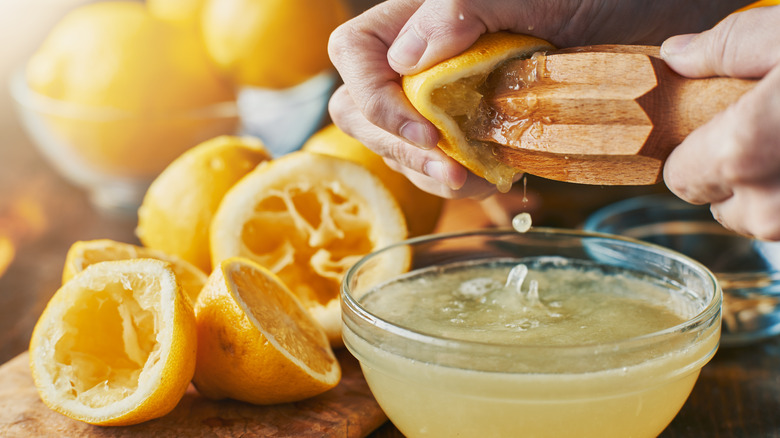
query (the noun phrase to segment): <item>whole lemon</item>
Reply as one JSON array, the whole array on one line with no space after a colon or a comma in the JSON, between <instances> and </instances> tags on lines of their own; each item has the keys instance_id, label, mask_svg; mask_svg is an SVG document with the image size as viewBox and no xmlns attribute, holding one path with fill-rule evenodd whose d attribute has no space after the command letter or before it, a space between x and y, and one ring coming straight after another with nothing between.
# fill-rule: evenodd
<instances>
[{"instance_id":1,"label":"whole lemon","mask_svg":"<svg viewBox=\"0 0 780 438\"><path fill-rule=\"evenodd\" d=\"M200 17L204 0L146 0L147 6L151 14L158 18L180 23L189 26L199 27Z\"/></svg>"},{"instance_id":2,"label":"whole lemon","mask_svg":"<svg viewBox=\"0 0 780 438\"><path fill-rule=\"evenodd\" d=\"M780 5L780 0L759 0L746 6L739 9L734 12L741 12L750 9L769 6Z\"/></svg>"},{"instance_id":3,"label":"whole lemon","mask_svg":"<svg viewBox=\"0 0 780 438\"><path fill-rule=\"evenodd\" d=\"M331 67L327 51L327 44L330 33L349 16L347 7L339 0L206 0L202 13L202 33L209 53L217 64L232 77L236 84L277 89L294 86Z\"/></svg>"},{"instance_id":4,"label":"whole lemon","mask_svg":"<svg viewBox=\"0 0 780 438\"><path fill-rule=\"evenodd\" d=\"M136 234L144 246L180 257L208 273L212 271L209 243L209 228L212 218L225 194L232 186L261 162L272 158L260 140L251 137L219 136L199 144L177 158L157 176L148 189L138 210L138 223Z\"/></svg>"}]
</instances>

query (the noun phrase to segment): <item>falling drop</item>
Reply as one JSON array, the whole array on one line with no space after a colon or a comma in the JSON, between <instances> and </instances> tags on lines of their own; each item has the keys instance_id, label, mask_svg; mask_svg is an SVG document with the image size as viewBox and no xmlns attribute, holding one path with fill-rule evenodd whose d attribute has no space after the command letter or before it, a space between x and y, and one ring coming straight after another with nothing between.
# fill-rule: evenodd
<instances>
[{"instance_id":1,"label":"falling drop","mask_svg":"<svg viewBox=\"0 0 780 438\"><path fill-rule=\"evenodd\" d=\"M524 175L523 178L523 194L522 201L525 205L526 204L528 203L527 192L527 175Z\"/></svg>"},{"instance_id":2,"label":"falling drop","mask_svg":"<svg viewBox=\"0 0 780 438\"><path fill-rule=\"evenodd\" d=\"M513 228L519 233L525 233L531 228L532 224L532 219L530 214L526 212L517 215L513 218L512 223Z\"/></svg>"}]
</instances>

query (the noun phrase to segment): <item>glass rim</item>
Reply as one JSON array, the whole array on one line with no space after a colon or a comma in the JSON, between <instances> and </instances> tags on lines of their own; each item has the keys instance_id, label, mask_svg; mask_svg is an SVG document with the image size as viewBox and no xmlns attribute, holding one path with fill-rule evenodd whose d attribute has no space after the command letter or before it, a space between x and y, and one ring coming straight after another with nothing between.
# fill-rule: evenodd
<instances>
[{"instance_id":1,"label":"glass rim","mask_svg":"<svg viewBox=\"0 0 780 438\"><path fill-rule=\"evenodd\" d=\"M511 228L496 228L433 234L411 238L387 246L367 254L349 268L341 282L340 297L343 309L347 309L342 318L345 322L350 314L377 329L396 337L443 348L474 349L481 351L538 351L542 350L564 352L568 354L579 354L585 352L622 350L658 341L676 333L683 333L707 323L720 313L722 302L722 290L716 276L703 264L683 254L661 246L628 237L577 229L567 229L544 227L533 227L525 233L519 233ZM480 236L523 235L553 236L609 240L663 255L695 269L713 288L713 294L701 311L677 325L660 330L628 338L606 342L557 345L529 345L489 342L460 339L431 334L401 326L385 319L368 310L351 294L349 284L361 267L379 255L401 247L448 239Z\"/></svg>"},{"instance_id":2,"label":"glass rim","mask_svg":"<svg viewBox=\"0 0 780 438\"><path fill-rule=\"evenodd\" d=\"M703 212L707 211L700 205L693 205L685 202L671 195L655 194L650 194L629 198L601 207L588 216L583 224L583 229L587 231L597 232L597 225L601 224L606 218L617 215L644 208L654 208L663 207L670 210Z\"/></svg>"},{"instance_id":3,"label":"glass rim","mask_svg":"<svg viewBox=\"0 0 780 438\"><path fill-rule=\"evenodd\" d=\"M652 230L662 224L684 225L685 230L703 235L721 236L756 242L754 244L768 243L772 242L762 242L754 238L741 235L725 228L714 219L706 208L700 205L689 204L671 195L651 194L625 199L605 206L597 210L587 217L583 224L583 230L591 232L611 234L628 238L635 238L626 235L613 233L605 230L602 226L610 219L634 212L650 209L654 211L661 209L668 211L671 216L677 213L693 212L702 214L702 218L694 217L689 220L677 217L673 217L667 220L649 221L644 223L622 226L622 230L634 232ZM718 279L734 281L743 281L747 279L760 276L763 280L775 284L780 284L780 268L769 265L762 269L742 269L738 271L713 271ZM678 233L657 233L666 236L687 234L684 232Z\"/></svg>"},{"instance_id":4,"label":"glass rim","mask_svg":"<svg viewBox=\"0 0 780 438\"><path fill-rule=\"evenodd\" d=\"M24 65L18 67L11 72L8 88L12 98L19 106L45 115L61 117L93 122L106 122L139 120L152 121L197 119L227 119L240 117L236 99L213 103L193 108L162 111L147 111L135 112L118 108L94 106L90 106L61 100L43 95L32 90L28 87L24 73Z\"/></svg>"}]
</instances>

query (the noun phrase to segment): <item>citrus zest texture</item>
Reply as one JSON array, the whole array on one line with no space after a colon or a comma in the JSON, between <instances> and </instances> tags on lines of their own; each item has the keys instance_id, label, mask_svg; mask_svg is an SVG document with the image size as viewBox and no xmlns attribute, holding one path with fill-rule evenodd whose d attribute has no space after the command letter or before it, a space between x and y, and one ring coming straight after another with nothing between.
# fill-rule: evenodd
<instances>
[{"instance_id":1,"label":"citrus zest texture","mask_svg":"<svg viewBox=\"0 0 780 438\"><path fill-rule=\"evenodd\" d=\"M211 258L209 246L209 227L213 216L226 192L241 178L262 162L272 158L260 140L252 137L220 136L197 145L174 160L151 184L138 211L138 225L135 233L144 245L179 257L191 263L207 273L211 273Z\"/></svg>"},{"instance_id":2,"label":"citrus zest texture","mask_svg":"<svg viewBox=\"0 0 780 438\"><path fill-rule=\"evenodd\" d=\"M238 257L225 260L214 270L196 305L196 315L198 331L198 347L197 366L193 382L201 394L212 399L230 398L256 404L270 404L292 402L312 397L336 386L341 378L341 370L322 328L309 314L284 284L271 272L247 259Z\"/></svg>"}]
</instances>

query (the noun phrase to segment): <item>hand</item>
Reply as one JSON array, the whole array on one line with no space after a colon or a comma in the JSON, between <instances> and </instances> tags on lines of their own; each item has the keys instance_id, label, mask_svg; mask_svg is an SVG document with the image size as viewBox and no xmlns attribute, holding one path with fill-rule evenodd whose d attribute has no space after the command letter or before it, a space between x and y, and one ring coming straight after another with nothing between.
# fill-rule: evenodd
<instances>
[{"instance_id":1,"label":"hand","mask_svg":"<svg viewBox=\"0 0 780 438\"><path fill-rule=\"evenodd\" d=\"M725 226L739 233L767 240L780 240L780 31L777 26L780 21L780 5L750 10L730 16L712 29L697 35L682 35L671 38L662 45L662 54L669 65L683 76L692 77L724 76L763 79L737 102L713 118L710 122L691 133L671 154L664 168L664 179L671 191L684 200L696 204L710 203L713 216Z\"/></svg>"},{"instance_id":2,"label":"hand","mask_svg":"<svg viewBox=\"0 0 780 438\"><path fill-rule=\"evenodd\" d=\"M422 189L447 198L486 196L496 188L470 173L435 147L438 140L437 130L411 107L400 87L398 74L412 74L465 50L483 33L501 30L530 34L547 40L560 47L602 43L628 43L659 44L664 38L677 33L704 30L728 13L749 2L744 0L689 1L683 14L680 3L671 1L653 2L618 0L545 0L387 0L341 26L330 36L329 53L345 84L334 94L329 106L331 117L339 127L385 158L390 166L403 173Z\"/></svg>"}]
</instances>

